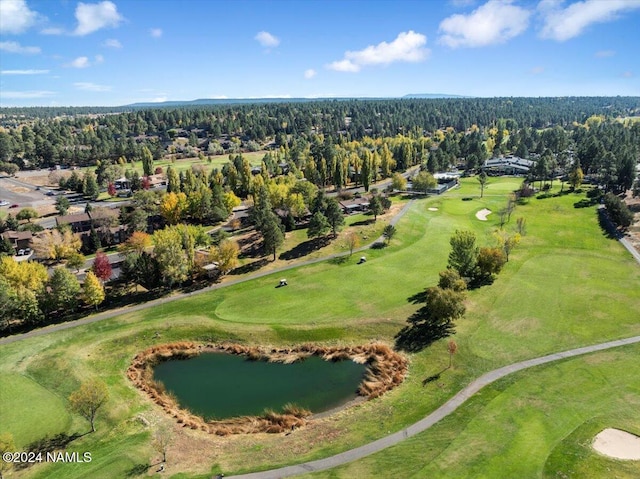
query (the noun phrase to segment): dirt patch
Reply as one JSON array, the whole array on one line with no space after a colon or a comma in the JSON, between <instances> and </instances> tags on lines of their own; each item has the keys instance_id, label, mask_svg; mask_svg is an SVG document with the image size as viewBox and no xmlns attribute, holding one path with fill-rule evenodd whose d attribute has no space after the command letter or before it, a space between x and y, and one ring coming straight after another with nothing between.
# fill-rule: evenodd
<instances>
[{"instance_id":1,"label":"dirt patch","mask_svg":"<svg viewBox=\"0 0 640 479\"><path fill-rule=\"evenodd\" d=\"M281 414L271 412L261 416L249 416L219 420L208 421L181 408L174 397L168 394L161 385L153 380L153 367L160 362L172 359L184 359L199 355L204 352L220 352L245 356L249 359L285 363L290 363L315 355L327 361L350 360L367 365L367 371L358 391L359 395L369 399L377 397L400 384L404 379L408 364L406 358L393 351L389 346L378 343L368 345L349 347L328 347L313 345L304 345L294 348L281 349L245 346L236 344L207 344L187 342L179 342L150 348L136 355L127 372L128 378L166 412L184 427L222 436L231 434L270 433L280 433L304 426L311 421L310 412L293 406Z\"/></svg>"},{"instance_id":2,"label":"dirt patch","mask_svg":"<svg viewBox=\"0 0 640 479\"><path fill-rule=\"evenodd\" d=\"M607 428L594 437L593 447L596 451L602 454L616 459L629 460L640 460L640 437L621 430L611 428Z\"/></svg>"},{"instance_id":3,"label":"dirt patch","mask_svg":"<svg viewBox=\"0 0 640 479\"><path fill-rule=\"evenodd\" d=\"M487 216L492 213L491 210L484 208L476 213L476 218L482 221L487 221Z\"/></svg>"}]
</instances>

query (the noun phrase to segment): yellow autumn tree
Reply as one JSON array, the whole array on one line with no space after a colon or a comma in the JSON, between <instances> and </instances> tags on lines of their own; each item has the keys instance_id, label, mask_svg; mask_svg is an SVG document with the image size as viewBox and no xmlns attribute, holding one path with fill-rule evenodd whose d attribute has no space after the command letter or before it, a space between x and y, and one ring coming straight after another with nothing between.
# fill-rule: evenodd
<instances>
[{"instance_id":1,"label":"yellow autumn tree","mask_svg":"<svg viewBox=\"0 0 640 479\"><path fill-rule=\"evenodd\" d=\"M32 261L17 262L11 257L2 257L0 260L0 276L6 279L11 287L16 288L23 288L35 292L41 291L48 279L47 269L42 265Z\"/></svg>"},{"instance_id":2,"label":"yellow autumn tree","mask_svg":"<svg viewBox=\"0 0 640 479\"><path fill-rule=\"evenodd\" d=\"M80 236L69 230L62 232L55 230L47 230L42 233L33 239L33 248L37 257L42 259L61 260L69 258L80 250L82 243Z\"/></svg>"},{"instance_id":3,"label":"yellow autumn tree","mask_svg":"<svg viewBox=\"0 0 640 479\"><path fill-rule=\"evenodd\" d=\"M212 246L210 250L209 257L210 261L217 262L219 271L224 275L238 266L239 246L235 241L226 239L221 241L218 246Z\"/></svg>"},{"instance_id":4,"label":"yellow autumn tree","mask_svg":"<svg viewBox=\"0 0 640 479\"><path fill-rule=\"evenodd\" d=\"M178 223L187 207L187 199L185 194L181 192L178 193L170 192L163 197L160 206L160 212L167 222L169 224L173 225Z\"/></svg>"},{"instance_id":5,"label":"yellow autumn tree","mask_svg":"<svg viewBox=\"0 0 640 479\"><path fill-rule=\"evenodd\" d=\"M97 306L103 302L105 298L105 293L104 286L95 274L91 271L89 271L86 276L83 286L83 299L87 305L94 306L97 310Z\"/></svg>"}]
</instances>

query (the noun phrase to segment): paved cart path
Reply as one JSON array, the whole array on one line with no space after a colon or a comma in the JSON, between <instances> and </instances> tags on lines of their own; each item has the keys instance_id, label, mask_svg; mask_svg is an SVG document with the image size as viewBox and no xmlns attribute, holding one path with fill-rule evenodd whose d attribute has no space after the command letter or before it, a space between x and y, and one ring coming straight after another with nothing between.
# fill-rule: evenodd
<instances>
[{"instance_id":1,"label":"paved cart path","mask_svg":"<svg viewBox=\"0 0 640 479\"><path fill-rule=\"evenodd\" d=\"M228 479L277 479L324 470L349 463L385 449L428 429L462 405L472 396L486 386L510 374L526 369L560 360L590 353L640 342L640 335L628 338L616 340L548 355L511 364L486 373L473 381L448 401L423 419L397 432L356 448L322 459L276 469L234 476L224 476Z\"/></svg>"},{"instance_id":2,"label":"paved cart path","mask_svg":"<svg viewBox=\"0 0 640 479\"><path fill-rule=\"evenodd\" d=\"M271 270L255 273L246 277L215 284L193 292L177 294L173 296L156 299L142 304L120 308L89 316L85 318L53 325L30 331L26 333L0 338L0 345L7 344L26 339L97 322L106 319L134 312L214 290L230 286L269 275L283 272L292 269L341 257L351 255L348 251L314 259L295 263ZM406 213L415 201L411 199L390 221L390 225L395 225ZM368 250L374 244L385 240L382 236L370 244L353 250L353 253Z\"/></svg>"}]
</instances>

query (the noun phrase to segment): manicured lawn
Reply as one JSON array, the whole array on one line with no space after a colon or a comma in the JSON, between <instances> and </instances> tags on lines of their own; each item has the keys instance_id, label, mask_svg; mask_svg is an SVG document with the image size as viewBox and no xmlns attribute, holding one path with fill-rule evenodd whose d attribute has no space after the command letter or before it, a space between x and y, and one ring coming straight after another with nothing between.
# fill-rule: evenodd
<instances>
[{"instance_id":1,"label":"manicured lawn","mask_svg":"<svg viewBox=\"0 0 640 479\"><path fill-rule=\"evenodd\" d=\"M136 464L154 459L149 437L154 424L173 423L131 386L124 374L133 355L150 345L179 340L226 341L280 345L311 341L333 344L353 344L377 340L389 343L415 308L406 298L437 282L438 272L446 267L450 235L459 227L477 232L479 246L492 245L499 217L494 213L482 222L474 215L484 207L496 212L507 204L506 196L521 180L492 178L482 200L476 178L463 179L461 188L444 195L416 201L397 225L398 232L388 247L366 251L367 263L356 265L360 252L343 261L327 261L286 271L289 287L275 289L282 272L101 322L4 346L1 350L0 374L24 374L49 393L64 400L84 377L101 377L109 386L111 398L98 422L98 431L73 444L109 455L121 450L142 460L96 461L80 470L103 477L122 477ZM526 218L528 232L495 283L468 293L466 316L459 320L455 339L459 346L454 368L443 373L440 380L423 387L422 380L441 371L448 362L444 340L410 357L410 372L403 385L383 397L346 410L287 436L258 435L217 438L177 427L173 460L168 467L168 473L209 474L213 468L229 473L275 467L334 454L398 430L429 413L474 378L491 369L523 359L603 341L640 334L640 268L617 242L607 238L599 228L595 207L578 209L573 206L582 196L573 194L540 200L534 198L516 208L506 229L513 232L516 218ZM612 361L577 359L519 374L516 379L506 378L434 429L394 448L339 471L338 477L374 477L384 471L395 477L510 477L503 464L519 462L531 436L547 437L540 446L535 444L518 477L538 477L547 464L558 463L554 471L566 465L558 451L571 450L590 433L589 406L608 422L606 410L612 404L611 421L639 402L637 348L611 352ZM589 382L590 377L604 377L627 400L613 401ZM555 406L553 402L585 390L585 404L574 413L568 405ZM59 465L46 470L57 477L78 477L79 471ZM86 432L87 423L76 417L66 432ZM505 431L492 429L492 416L505 415ZM480 451L500 451L501 458L490 459L490 454L471 454L476 443ZM199 460L190 460L179 452L199 450ZM135 418L142 416L152 425L148 427ZM36 408L42 407L28 398L24 402ZM34 435L49 432L36 426Z\"/></svg>"},{"instance_id":2,"label":"manicured lawn","mask_svg":"<svg viewBox=\"0 0 640 479\"><path fill-rule=\"evenodd\" d=\"M487 387L450 416L432 428L396 446L349 465L309 476L333 478L375 477L375 471L385 471L385 477L421 478L467 477L504 478L612 477L632 479L640 475L640 461L623 461L607 458L593 451L590 445L594 436L604 428L615 427L640 435L640 394L640 379L637 362L640 346L636 345L577 358L519 373ZM436 388L437 384L430 384L424 389Z\"/></svg>"},{"instance_id":3,"label":"manicured lawn","mask_svg":"<svg viewBox=\"0 0 640 479\"><path fill-rule=\"evenodd\" d=\"M40 385L32 379L23 375L2 373L0 377L0 424L2 424L2 431L11 431L17 447L22 447L46 435L52 436L62 432L66 432L71 423L71 415L65 410L66 401L54 392Z\"/></svg>"}]
</instances>

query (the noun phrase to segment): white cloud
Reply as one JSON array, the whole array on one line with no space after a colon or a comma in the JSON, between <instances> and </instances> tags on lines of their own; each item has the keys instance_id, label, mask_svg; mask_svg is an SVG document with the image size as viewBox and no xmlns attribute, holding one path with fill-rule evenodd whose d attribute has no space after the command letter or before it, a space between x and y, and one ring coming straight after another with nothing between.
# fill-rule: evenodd
<instances>
[{"instance_id":1,"label":"white cloud","mask_svg":"<svg viewBox=\"0 0 640 479\"><path fill-rule=\"evenodd\" d=\"M41 30L40 33L44 35L61 35L65 33L63 29L62 28L54 27L49 27Z\"/></svg>"},{"instance_id":2,"label":"white cloud","mask_svg":"<svg viewBox=\"0 0 640 479\"><path fill-rule=\"evenodd\" d=\"M262 32L257 33L254 39L258 41L263 47L267 48L272 47L276 47L280 44L280 40L276 37L270 33L265 31L260 31Z\"/></svg>"},{"instance_id":3,"label":"white cloud","mask_svg":"<svg viewBox=\"0 0 640 479\"><path fill-rule=\"evenodd\" d=\"M25 99L42 98L51 96L55 94L55 92L49 91L1 91L0 94L1 98L14 99Z\"/></svg>"},{"instance_id":4,"label":"white cloud","mask_svg":"<svg viewBox=\"0 0 640 479\"><path fill-rule=\"evenodd\" d=\"M0 34L18 34L24 32L36 22L38 17L37 12L30 10L26 3L26 0L0 0Z\"/></svg>"},{"instance_id":5,"label":"white cloud","mask_svg":"<svg viewBox=\"0 0 640 479\"><path fill-rule=\"evenodd\" d=\"M124 18L118 13L116 5L112 2L107 0L96 4L89 4L79 3L76 8L75 15L78 22L78 25L75 31L75 35L83 36L104 28L111 27L116 27Z\"/></svg>"},{"instance_id":6,"label":"white cloud","mask_svg":"<svg viewBox=\"0 0 640 479\"><path fill-rule=\"evenodd\" d=\"M627 71L622 74L623 79L624 78L632 78L634 77L634 73L630 71Z\"/></svg>"},{"instance_id":7,"label":"white cloud","mask_svg":"<svg viewBox=\"0 0 640 479\"><path fill-rule=\"evenodd\" d=\"M527 29L531 12L523 8L513 5L511 0L491 0L467 15L456 14L446 18L439 25L440 36L438 42L452 48L463 47L480 47L504 42L521 34Z\"/></svg>"},{"instance_id":8,"label":"white cloud","mask_svg":"<svg viewBox=\"0 0 640 479\"><path fill-rule=\"evenodd\" d=\"M69 63L64 66L82 69L102 63L103 63L104 59L103 55L96 55L92 63L89 58L85 56L78 57Z\"/></svg>"},{"instance_id":9,"label":"white cloud","mask_svg":"<svg viewBox=\"0 0 640 479\"><path fill-rule=\"evenodd\" d=\"M100 92L106 92L111 90L111 86L101 85L89 82L77 82L73 84L76 89L85 91Z\"/></svg>"},{"instance_id":10,"label":"white cloud","mask_svg":"<svg viewBox=\"0 0 640 479\"><path fill-rule=\"evenodd\" d=\"M162 37L163 34L163 30L159 28L153 28L149 30L150 35L154 38L158 38Z\"/></svg>"},{"instance_id":11,"label":"white cloud","mask_svg":"<svg viewBox=\"0 0 640 479\"><path fill-rule=\"evenodd\" d=\"M317 74L316 70L312 69L306 69L304 73L304 78L307 79L311 79L317 75Z\"/></svg>"},{"instance_id":12,"label":"white cloud","mask_svg":"<svg viewBox=\"0 0 640 479\"><path fill-rule=\"evenodd\" d=\"M361 67L347 59L342 59L344 60L335 61L327 65L326 64L326 68L336 71L345 72L356 72L360 71Z\"/></svg>"},{"instance_id":13,"label":"white cloud","mask_svg":"<svg viewBox=\"0 0 640 479\"><path fill-rule=\"evenodd\" d=\"M423 47L426 45L427 39L425 35L411 31L406 32L402 32L390 43L382 42L377 45L371 45L359 51L348 51L344 53L344 58L326 65L326 68L337 71L348 72L356 72L360 71L362 67L373 65L387 65L396 62L419 62L424 60L430 55L430 50Z\"/></svg>"},{"instance_id":14,"label":"white cloud","mask_svg":"<svg viewBox=\"0 0 640 479\"><path fill-rule=\"evenodd\" d=\"M534 75L542 74L545 70L546 69L542 66L538 66L531 68L529 72Z\"/></svg>"},{"instance_id":15,"label":"white cloud","mask_svg":"<svg viewBox=\"0 0 640 479\"><path fill-rule=\"evenodd\" d=\"M5 75L32 75L45 74L49 73L49 70L42 70L31 69L27 70L4 70L0 71L0 74Z\"/></svg>"},{"instance_id":16,"label":"white cloud","mask_svg":"<svg viewBox=\"0 0 640 479\"><path fill-rule=\"evenodd\" d=\"M37 54L41 52L41 50L39 47L31 46L21 46L18 42L8 41L6 42L0 42L0 51L4 51L8 53L29 54Z\"/></svg>"},{"instance_id":17,"label":"white cloud","mask_svg":"<svg viewBox=\"0 0 640 479\"><path fill-rule=\"evenodd\" d=\"M556 0L542 0L538 6L538 10L542 14L544 23L540 36L547 39L551 39L562 42L580 35L587 28L593 24L609 22L618 19L621 13L640 8L640 0L585 0L574 3L565 8L561 8L563 3Z\"/></svg>"},{"instance_id":18,"label":"white cloud","mask_svg":"<svg viewBox=\"0 0 640 479\"><path fill-rule=\"evenodd\" d=\"M69 66L75 68L86 68L90 66L90 63L88 57L84 56L82 56L75 59L66 66Z\"/></svg>"},{"instance_id":19,"label":"white cloud","mask_svg":"<svg viewBox=\"0 0 640 479\"><path fill-rule=\"evenodd\" d=\"M103 44L105 47L118 49L122 48L122 45L119 40L115 39L107 39Z\"/></svg>"}]
</instances>

